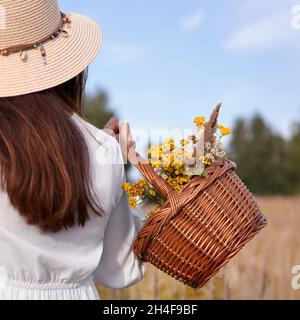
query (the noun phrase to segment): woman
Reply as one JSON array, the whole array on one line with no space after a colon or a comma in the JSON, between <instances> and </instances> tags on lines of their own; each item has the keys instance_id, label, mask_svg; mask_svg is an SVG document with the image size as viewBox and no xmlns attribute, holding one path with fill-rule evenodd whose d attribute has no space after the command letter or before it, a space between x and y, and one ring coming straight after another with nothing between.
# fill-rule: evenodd
<instances>
[{"instance_id":1,"label":"woman","mask_svg":"<svg viewBox=\"0 0 300 320\"><path fill-rule=\"evenodd\" d=\"M104 131L99 130L83 119L82 105L85 83L85 70L98 53L102 37L99 29L94 22L77 14L61 14L56 0L2 0L0 4L5 20L0 29L0 237L0 299L100 299L94 283L113 288L127 287L140 280L144 273L144 266L134 255L130 247L142 224L137 211L130 209L121 187L125 179L123 159L118 142ZM106 129L112 133L120 133L118 123L112 119ZM122 142L128 137L122 134Z\"/></svg>"}]
</instances>

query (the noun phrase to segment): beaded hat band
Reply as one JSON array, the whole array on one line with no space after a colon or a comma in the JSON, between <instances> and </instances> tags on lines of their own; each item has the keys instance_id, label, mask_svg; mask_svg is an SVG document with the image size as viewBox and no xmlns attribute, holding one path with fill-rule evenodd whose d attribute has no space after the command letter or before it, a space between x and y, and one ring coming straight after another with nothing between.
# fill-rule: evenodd
<instances>
[{"instance_id":1,"label":"beaded hat band","mask_svg":"<svg viewBox=\"0 0 300 320\"><path fill-rule=\"evenodd\" d=\"M69 36L68 31L64 29L64 25L68 28L69 28L71 24L71 20L65 14L61 12L61 21L58 28L50 35L45 37L42 39L34 43L15 46L10 47L2 49L0 49L0 54L3 56L9 56L10 54L19 52L20 53L20 57L23 62L26 62L28 58L27 50L35 49L39 49L40 51L45 64L47 63L46 56L46 51L44 45L46 43L57 38L61 35L66 38Z\"/></svg>"},{"instance_id":2,"label":"beaded hat band","mask_svg":"<svg viewBox=\"0 0 300 320\"><path fill-rule=\"evenodd\" d=\"M59 8L57 0L0 0L0 7L1 11L0 20L0 98L27 94L47 89L66 82L80 73L92 62L99 52L102 41L102 33L98 25L87 17L72 12L62 13Z\"/></svg>"}]
</instances>

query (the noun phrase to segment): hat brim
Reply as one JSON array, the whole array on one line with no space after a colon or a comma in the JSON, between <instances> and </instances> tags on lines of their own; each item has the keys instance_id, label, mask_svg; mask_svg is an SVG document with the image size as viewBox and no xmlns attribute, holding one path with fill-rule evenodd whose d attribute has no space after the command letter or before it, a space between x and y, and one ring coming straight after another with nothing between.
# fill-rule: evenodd
<instances>
[{"instance_id":1,"label":"hat brim","mask_svg":"<svg viewBox=\"0 0 300 320\"><path fill-rule=\"evenodd\" d=\"M6 56L0 56L0 97L8 97L22 95L45 90L63 83L73 78L85 69L94 59L97 55L100 49L102 41L102 32L98 25L90 19L76 13L68 13L67 15L71 21L71 26L68 30L69 36L66 38L62 36L58 38L45 43L46 56L47 64L45 64L39 49L32 49L27 52L29 58L25 62L20 59L20 55L16 53Z\"/></svg>"}]
</instances>

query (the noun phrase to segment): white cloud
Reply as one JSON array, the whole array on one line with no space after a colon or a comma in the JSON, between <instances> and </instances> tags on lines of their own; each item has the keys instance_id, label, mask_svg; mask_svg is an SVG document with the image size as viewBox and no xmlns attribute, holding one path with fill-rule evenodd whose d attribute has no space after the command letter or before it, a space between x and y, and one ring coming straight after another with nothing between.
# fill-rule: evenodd
<instances>
[{"instance_id":1,"label":"white cloud","mask_svg":"<svg viewBox=\"0 0 300 320\"><path fill-rule=\"evenodd\" d=\"M109 64L120 64L124 65L125 64L129 64L134 62L144 55L147 51L148 50L144 47L139 45L134 44L118 43L109 43L105 45L104 44L103 53L104 57L103 58L104 63Z\"/></svg>"},{"instance_id":2,"label":"white cloud","mask_svg":"<svg viewBox=\"0 0 300 320\"><path fill-rule=\"evenodd\" d=\"M224 43L224 48L235 51L247 53L266 51L273 49L280 46L293 44L296 43L296 36L298 35L291 27L291 16L287 14L281 14L277 15L274 15L264 19L250 23L233 33L231 37Z\"/></svg>"},{"instance_id":3,"label":"white cloud","mask_svg":"<svg viewBox=\"0 0 300 320\"><path fill-rule=\"evenodd\" d=\"M179 23L181 28L188 31L197 29L201 24L203 21L205 16L204 12L200 11L195 12L183 18Z\"/></svg>"}]
</instances>

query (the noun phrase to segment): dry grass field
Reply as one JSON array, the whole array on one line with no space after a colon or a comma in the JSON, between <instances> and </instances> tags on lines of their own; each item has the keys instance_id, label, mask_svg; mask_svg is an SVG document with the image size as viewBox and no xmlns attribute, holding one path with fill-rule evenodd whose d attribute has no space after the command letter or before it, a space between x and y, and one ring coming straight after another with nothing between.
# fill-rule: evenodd
<instances>
[{"instance_id":1,"label":"dry grass field","mask_svg":"<svg viewBox=\"0 0 300 320\"><path fill-rule=\"evenodd\" d=\"M99 288L101 299L300 299L300 290L294 290L291 285L292 274L291 270L293 266L300 263L300 197L260 197L258 201L268 220L268 225L263 231L244 247L240 253L234 258L201 290L196 291L181 284L150 265L146 264L146 274L142 281L128 289L113 289Z\"/></svg>"}]
</instances>

